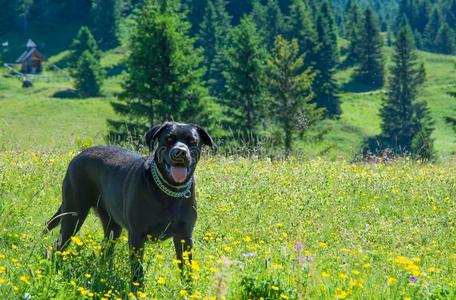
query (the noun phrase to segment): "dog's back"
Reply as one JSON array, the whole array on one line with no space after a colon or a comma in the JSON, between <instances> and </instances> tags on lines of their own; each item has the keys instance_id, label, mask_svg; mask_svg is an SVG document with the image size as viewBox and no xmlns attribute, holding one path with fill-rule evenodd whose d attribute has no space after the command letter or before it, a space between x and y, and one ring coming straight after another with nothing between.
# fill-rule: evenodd
<instances>
[{"instance_id":1,"label":"dog's back","mask_svg":"<svg viewBox=\"0 0 456 300\"><path fill-rule=\"evenodd\" d=\"M123 182L122 178L113 178L116 177L124 177L129 174L128 170L144 163L144 158L137 154L118 147L98 146L86 149L73 158L68 167L63 181L62 192L62 204L54 215L47 223L47 230L51 230L57 226L65 215L69 212L74 213L79 218L85 218L91 207L102 209L105 207L104 198L109 195L102 195L107 193L118 194L121 190L122 186L117 186L106 188L109 182Z\"/></svg>"}]
</instances>

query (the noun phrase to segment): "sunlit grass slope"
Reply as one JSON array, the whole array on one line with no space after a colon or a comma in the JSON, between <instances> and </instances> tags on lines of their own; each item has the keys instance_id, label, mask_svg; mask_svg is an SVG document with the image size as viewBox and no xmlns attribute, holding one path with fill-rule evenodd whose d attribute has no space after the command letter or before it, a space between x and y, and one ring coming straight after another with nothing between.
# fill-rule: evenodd
<instances>
[{"instance_id":1,"label":"sunlit grass slope","mask_svg":"<svg viewBox=\"0 0 456 300\"><path fill-rule=\"evenodd\" d=\"M380 126L381 120L379 114L381 100L384 96L384 90L369 90L368 87L358 85L351 81L352 69L338 71L337 78L342 90L341 94L343 114L341 120L329 122L332 129L320 143L302 147L311 153L328 154L334 157L344 154L352 157L359 153L361 146L366 138L380 133ZM435 131L433 135L438 156L446 159L456 152L456 135L451 126L445 123L445 116L456 116L456 99L447 94L456 89L456 60L454 56L442 55L423 52L419 52L420 58L425 64L427 75L427 81L421 91L419 99L427 102L431 110L431 114L435 123ZM385 51L386 57L390 57L393 51L388 47ZM391 61L387 60L388 67Z\"/></svg>"},{"instance_id":2,"label":"sunlit grass slope","mask_svg":"<svg viewBox=\"0 0 456 300\"><path fill-rule=\"evenodd\" d=\"M32 89L22 89L18 80L14 79L0 78L0 144L14 145L22 150L38 147L61 147L74 149L74 141L78 139L91 140L96 143L103 143L107 132L106 119L116 117L109 103L121 90L124 69L123 62L127 52L126 48L120 47L104 53L101 63L107 76L103 89L104 97L95 99L82 99L64 100L50 97L58 90L72 87L72 83L63 81L37 82ZM358 155L365 139L380 133L380 122L379 111L384 90L370 90L351 81L352 69L337 71L337 80L340 84L343 113L340 120L326 121L319 127L319 133L326 132L320 139L309 139L302 142L297 140L296 149L309 157L324 156L330 158L340 157L350 159ZM447 160L456 152L456 135L449 124L445 124L444 117L456 115L456 100L447 94L456 89L456 76L455 57L421 52L420 57L424 61L427 73L427 81L420 94L420 99L428 102L435 124L434 139L438 157ZM68 52L62 52L50 58L53 63L64 62ZM385 47L386 56L390 57L392 50Z\"/></svg>"}]
</instances>

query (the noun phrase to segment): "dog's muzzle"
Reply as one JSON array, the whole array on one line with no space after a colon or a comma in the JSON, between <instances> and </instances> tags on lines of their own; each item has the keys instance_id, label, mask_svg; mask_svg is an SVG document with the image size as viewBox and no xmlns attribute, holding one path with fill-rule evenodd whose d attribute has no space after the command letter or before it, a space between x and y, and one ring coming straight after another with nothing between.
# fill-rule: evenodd
<instances>
[{"instance_id":1,"label":"dog's muzzle","mask_svg":"<svg viewBox=\"0 0 456 300\"><path fill-rule=\"evenodd\" d=\"M192 160L189 149L186 144L181 143L177 143L174 147L170 149L169 154L169 164L165 159L165 167L168 174L176 183L183 183L187 178L190 173L191 163L192 165Z\"/></svg>"}]
</instances>

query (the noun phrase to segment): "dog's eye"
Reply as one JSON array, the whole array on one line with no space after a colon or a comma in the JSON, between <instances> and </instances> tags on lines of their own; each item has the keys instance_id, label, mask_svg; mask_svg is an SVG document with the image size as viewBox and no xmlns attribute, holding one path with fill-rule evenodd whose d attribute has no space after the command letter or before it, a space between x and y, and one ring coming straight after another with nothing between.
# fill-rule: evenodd
<instances>
[{"instance_id":1,"label":"dog's eye","mask_svg":"<svg viewBox=\"0 0 456 300\"><path fill-rule=\"evenodd\" d=\"M198 142L194 139L190 139L189 142L191 144L195 144Z\"/></svg>"}]
</instances>

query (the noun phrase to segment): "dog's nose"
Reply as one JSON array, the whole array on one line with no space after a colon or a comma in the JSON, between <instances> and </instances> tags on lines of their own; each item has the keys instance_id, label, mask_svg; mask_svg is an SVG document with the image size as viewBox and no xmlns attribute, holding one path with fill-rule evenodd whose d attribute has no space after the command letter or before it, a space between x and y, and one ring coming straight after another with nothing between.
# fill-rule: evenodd
<instances>
[{"instance_id":1,"label":"dog's nose","mask_svg":"<svg viewBox=\"0 0 456 300\"><path fill-rule=\"evenodd\" d=\"M175 148L174 151L174 155L177 157L185 157L186 155L186 149L182 148Z\"/></svg>"},{"instance_id":2,"label":"dog's nose","mask_svg":"<svg viewBox=\"0 0 456 300\"><path fill-rule=\"evenodd\" d=\"M191 159L190 155L189 150L185 145L177 145L173 147L170 152L170 158L176 163L180 163L187 164L189 163Z\"/></svg>"}]
</instances>

